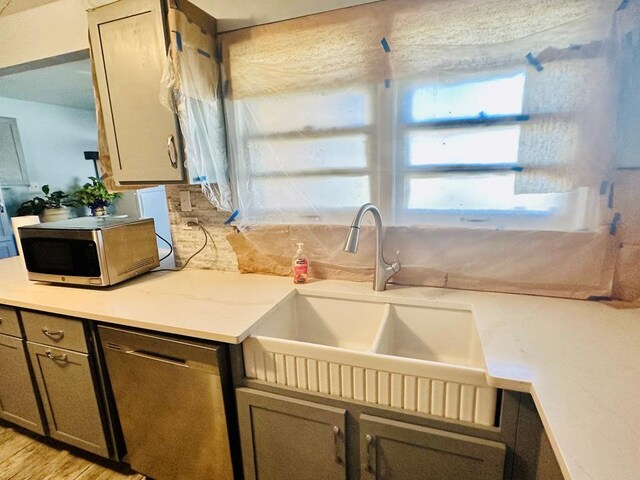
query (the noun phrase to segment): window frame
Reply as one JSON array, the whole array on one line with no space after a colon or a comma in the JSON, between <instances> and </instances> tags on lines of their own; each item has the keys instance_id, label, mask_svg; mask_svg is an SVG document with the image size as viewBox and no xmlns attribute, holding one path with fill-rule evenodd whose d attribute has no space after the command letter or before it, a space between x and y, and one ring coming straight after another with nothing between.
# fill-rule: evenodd
<instances>
[{"instance_id":1,"label":"window frame","mask_svg":"<svg viewBox=\"0 0 640 480\"><path fill-rule=\"evenodd\" d=\"M503 115L480 115L474 117L428 120L409 123L407 113L402 107L405 99L413 91L428 84L423 80L397 81L389 90L387 102L395 102L394 129L394 193L395 207L391 213L394 224L403 225L415 224L441 226L454 226L466 228L487 228L511 230L553 230L566 231L589 230L595 228L595 221L588 216L588 207L594 205L594 196L590 189L583 187L567 193L560 209L548 211L520 211L514 210L408 209L408 190L405 183L413 176L434 174L484 173L488 174L509 171L520 172L524 169L516 163L477 164L445 164L413 166L409 165L408 137L410 132L418 130L457 129L461 131L476 131L485 127L518 125L544 116L519 113ZM518 73L513 70L473 75L479 80L504 77ZM528 85L525 76L524 90ZM528 71L521 71L527 76Z\"/></svg>"},{"instance_id":2,"label":"window frame","mask_svg":"<svg viewBox=\"0 0 640 480\"><path fill-rule=\"evenodd\" d=\"M413 173L485 173L523 170L516 164L411 166L407 165L407 133L418 128L444 128L477 129L488 126L517 125L539 117L526 114L500 115L418 122L419 126L405 122L405 114L402 110L402 99L409 89L425 85L424 81L415 80L408 82L391 82L387 84L354 86L334 91L360 90L364 93L370 109L369 125L361 127L341 127L270 133L253 136L246 135L245 126L236 124L237 110L233 102L226 109L232 136L240 143L231 149L234 159L231 177L236 186L235 203L242 212L241 191L250 192L251 186L240 187L238 171L248 166L238 167L238 148L246 149L252 138L263 140L272 138L305 137L329 138L343 135L363 134L367 136L366 167L354 169L320 169L297 172L270 173L246 176L250 181L254 178L313 177L346 177L369 175L370 201L380 208L386 223L396 225L423 225L516 230L546 230L569 231L593 230L597 225L596 215L589 215L589 209L598 205L594 192L584 187L568 193L562 209L548 212L506 211L474 211L411 209L405 207L408 201L404 183ZM278 208L262 208L252 205L250 218L256 223L275 224L309 224L326 222L325 216L330 218L332 223L349 223L357 209L352 206L319 211L314 208L293 209L284 211ZM495 72L490 75L478 75L479 79L504 76L514 72ZM249 155L246 150L240 157L247 160Z\"/></svg>"}]
</instances>

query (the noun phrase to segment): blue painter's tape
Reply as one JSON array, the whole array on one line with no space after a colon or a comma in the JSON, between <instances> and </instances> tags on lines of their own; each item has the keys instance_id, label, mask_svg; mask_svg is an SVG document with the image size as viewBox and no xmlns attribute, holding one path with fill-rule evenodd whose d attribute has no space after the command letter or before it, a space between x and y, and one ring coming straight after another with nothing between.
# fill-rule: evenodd
<instances>
[{"instance_id":1,"label":"blue painter's tape","mask_svg":"<svg viewBox=\"0 0 640 480\"><path fill-rule=\"evenodd\" d=\"M383 48L386 53L389 53L391 50L388 43L387 39L384 37L383 37L380 42Z\"/></svg>"},{"instance_id":2,"label":"blue painter's tape","mask_svg":"<svg viewBox=\"0 0 640 480\"><path fill-rule=\"evenodd\" d=\"M610 186L608 202L608 208L614 208L614 204L615 186L615 182L612 182Z\"/></svg>"},{"instance_id":3,"label":"blue painter's tape","mask_svg":"<svg viewBox=\"0 0 640 480\"><path fill-rule=\"evenodd\" d=\"M629 0L622 0L622 1L619 5L616 11L620 11L626 9L629 3Z\"/></svg>"},{"instance_id":4,"label":"blue painter's tape","mask_svg":"<svg viewBox=\"0 0 640 480\"><path fill-rule=\"evenodd\" d=\"M539 72L540 72L544 70L544 68L535 56L530 52L525 56L525 57L530 64Z\"/></svg>"},{"instance_id":5,"label":"blue painter's tape","mask_svg":"<svg viewBox=\"0 0 640 480\"><path fill-rule=\"evenodd\" d=\"M605 180L601 182L599 194L602 195L606 194L608 190L608 181Z\"/></svg>"},{"instance_id":6,"label":"blue painter's tape","mask_svg":"<svg viewBox=\"0 0 640 480\"><path fill-rule=\"evenodd\" d=\"M192 182L195 183L206 183L207 177L205 176L197 176L192 178Z\"/></svg>"},{"instance_id":7,"label":"blue painter's tape","mask_svg":"<svg viewBox=\"0 0 640 480\"><path fill-rule=\"evenodd\" d=\"M391 80L389 79L385 79L384 82L384 87L388 89L389 87L390 89L391 84Z\"/></svg>"},{"instance_id":8,"label":"blue painter's tape","mask_svg":"<svg viewBox=\"0 0 640 480\"><path fill-rule=\"evenodd\" d=\"M516 172L520 172L524 171L524 168L521 166L513 166L511 169L511 170Z\"/></svg>"},{"instance_id":9,"label":"blue painter's tape","mask_svg":"<svg viewBox=\"0 0 640 480\"><path fill-rule=\"evenodd\" d=\"M616 235L619 223L621 219L621 214L617 212L614 215L610 228L610 235Z\"/></svg>"},{"instance_id":10,"label":"blue painter's tape","mask_svg":"<svg viewBox=\"0 0 640 480\"><path fill-rule=\"evenodd\" d=\"M208 58L211 58L211 55L207 52L198 48L197 51L200 54Z\"/></svg>"},{"instance_id":11,"label":"blue painter's tape","mask_svg":"<svg viewBox=\"0 0 640 480\"><path fill-rule=\"evenodd\" d=\"M183 50L183 46L181 34L179 31L174 31L176 38L176 44L179 51L181 51Z\"/></svg>"},{"instance_id":12,"label":"blue painter's tape","mask_svg":"<svg viewBox=\"0 0 640 480\"><path fill-rule=\"evenodd\" d=\"M227 225L234 221L238 215L239 213L238 209L237 211L236 209L231 215L224 223L226 225Z\"/></svg>"}]
</instances>

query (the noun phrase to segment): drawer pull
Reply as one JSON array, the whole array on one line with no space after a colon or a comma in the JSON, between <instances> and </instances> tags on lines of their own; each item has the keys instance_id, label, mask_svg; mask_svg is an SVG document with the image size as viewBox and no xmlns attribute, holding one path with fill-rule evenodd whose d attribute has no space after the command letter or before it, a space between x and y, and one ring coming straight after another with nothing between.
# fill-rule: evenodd
<instances>
[{"instance_id":1,"label":"drawer pull","mask_svg":"<svg viewBox=\"0 0 640 480\"><path fill-rule=\"evenodd\" d=\"M51 332L45 327L46 328L42 328L42 332L48 337L54 340L58 341L63 339L64 337L64 331L59 331Z\"/></svg>"},{"instance_id":2,"label":"drawer pull","mask_svg":"<svg viewBox=\"0 0 640 480\"><path fill-rule=\"evenodd\" d=\"M47 357L55 361L67 362L68 358L67 354L55 355L50 351L47 351L46 354Z\"/></svg>"},{"instance_id":3,"label":"drawer pull","mask_svg":"<svg viewBox=\"0 0 640 480\"><path fill-rule=\"evenodd\" d=\"M372 464L371 451L371 447L374 446L374 441L375 441L374 437L369 434L368 433L365 437L366 443L366 459L365 470L370 473L373 473L374 471Z\"/></svg>"},{"instance_id":4,"label":"drawer pull","mask_svg":"<svg viewBox=\"0 0 640 480\"><path fill-rule=\"evenodd\" d=\"M334 440L335 462L338 464L342 464L342 460L340 456L339 449L339 444L340 428L337 426L333 426L332 430L333 432Z\"/></svg>"}]
</instances>

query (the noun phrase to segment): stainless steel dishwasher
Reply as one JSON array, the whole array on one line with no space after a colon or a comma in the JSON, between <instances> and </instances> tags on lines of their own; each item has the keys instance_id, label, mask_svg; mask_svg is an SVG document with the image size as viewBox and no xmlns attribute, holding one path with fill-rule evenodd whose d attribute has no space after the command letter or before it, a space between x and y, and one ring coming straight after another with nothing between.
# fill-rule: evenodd
<instances>
[{"instance_id":1,"label":"stainless steel dishwasher","mask_svg":"<svg viewBox=\"0 0 640 480\"><path fill-rule=\"evenodd\" d=\"M158 480L190 479L233 479L233 469L225 403L229 394L225 377L229 379L226 358L226 346L99 325L98 329L103 350L128 453L128 462L135 471Z\"/></svg>"}]
</instances>

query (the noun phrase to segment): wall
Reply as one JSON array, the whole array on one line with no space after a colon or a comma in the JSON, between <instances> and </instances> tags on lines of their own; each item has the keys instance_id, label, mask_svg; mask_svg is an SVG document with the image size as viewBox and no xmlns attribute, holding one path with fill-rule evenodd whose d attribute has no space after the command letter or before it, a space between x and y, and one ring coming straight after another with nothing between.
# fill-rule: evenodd
<instances>
[{"instance_id":1,"label":"wall","mask_svg":"<svg viewBox=\"0 0 640 480\"><path fill-rule=\"evenodd\" d=\"M618 233L621 244L619 252L613 291L614 298L629 301L640 301L640 170L618 170L618 177L614 186L613 209L621 214ZM640 152L635 153L640 157Z\"/></svg>"},{"instance_id":2,"label":"wall","mask_svg":"<svg viewBox=\"0 0 640 480\"><path fill-rule=\"evenodd\" d=\"M615 241L619 242L619 248L616 255L610 257L614 260L605 263L612 272L615 264L615 277L613 287L613 297L627 301L640 300L640 188L640 170L619 170L617 174L615 192L612 198L612 210L621 214L621 220L617 237L612 239L612 246L615 247ZM218 225L209 225L221 233L231 230L219 225L227 214L218 216ZM172 219L177 224L186 216L175 209ZM221 236L220 243L216 242L218 248L228 251L228 242ZM184 231L184 236L188 237L192 243L198 234L191 231ZM553 254L559 253L554 251L547 255L545 268L549 267ZM610 275L601 277L607 279L607 291L611 288ZM210 262L205 268L218 268L215 262ZM176 237L177 250L181 250L182 246ZM571 261L570 254L562 259ZM262 259L265 264L271 259ZM193 242L190 250L193 251ZM285 273L283 268L280 273ZM271 238L266 239L271 242ZM592 264L595 259L591 259Z\"/></svg>"},{"instance_id":3,"label":"wall","mask_svg":"<svg viewBox=\"0 0 640 480\"><path fill-rule=\"evenodd\" d=\"M14 213L19 203L38 194L43 184L48 184L54 189L69 189L72 185L84 183L89 175L95 175L93 163L84 159L83 151L97 151L97 129L95 119L95 113L91 111L12 99L0 97L0 116L16 118L28 173L32 187L4 187L3 192L10 215Z\"/></svg>"},{"instance_id":4,"label":"wall","mask_svg":"<svg viewBox=\"0 0 640 480\"><path fill-rule=\"evenodd\" d=\"M114 0L59 0L42 6L0 17L0 69L70 53L88 49L86 10L108 3ZM281 20L363 3L368 3L373 0L326 0L319 2L312 0L264 0L252 2L239 2L235 0L195 0L194 3L218 19L218 29L222 31Z\"/></svg>"},{"instance_id":5,"label":"wall","mask_svg":"<svg viewBox=\"0 0 640 480\"><path fill-rule=\"evenodd\" d=\"M82 0L59 0L40 7L26 10L10 15L0 16L0 68L12 66L56 56L88 48L86 15Z\"/></svg>"}]
</instances>

